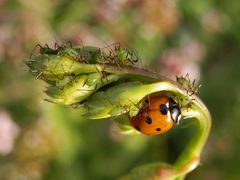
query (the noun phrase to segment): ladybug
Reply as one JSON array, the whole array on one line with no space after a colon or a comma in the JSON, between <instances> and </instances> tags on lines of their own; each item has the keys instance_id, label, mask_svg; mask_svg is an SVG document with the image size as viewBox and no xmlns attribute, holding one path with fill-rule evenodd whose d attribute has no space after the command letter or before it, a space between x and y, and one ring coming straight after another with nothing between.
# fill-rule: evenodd
<instances>
[{"instance_id":1,"label":"ladybug","mask_svg":"<svg viewBox=\"0 0 240 180\"><path fill-rule=\"evenodd\" d=\"M171 98L167 96L159 95L154 95L148 97L144 99L142 103L142 107L137 115L131 118L130 117L130 122L134 128L144 134L149 135L154 135L161 134L171 129L174 123L178 124L179 120L180 120L181 116L180 106Z\"/></svg>"}]
</instances>

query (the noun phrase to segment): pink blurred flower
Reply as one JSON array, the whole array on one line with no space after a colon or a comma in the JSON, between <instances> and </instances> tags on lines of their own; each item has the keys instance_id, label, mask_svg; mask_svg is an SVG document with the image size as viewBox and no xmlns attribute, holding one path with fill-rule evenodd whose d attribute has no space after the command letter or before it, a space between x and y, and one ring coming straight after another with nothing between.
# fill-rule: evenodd
<instances>
[{"instance_id":1,"label":"pink blurred flower","mask_svg":"<svg viewBox=\"0 0 240 180\"><path fill-rule=\"evenodd\" d=\"M0 110L0 153L1 155L5 155L9 154L12 150L14 145L14 142L20 131L20 130L17 124L12 120L10 116L6 111L2 110Z\"/></svg>"},{"instance_id":2,"label":"pink blurred flower","mask_svg":"<svg viewBox=\"0 0 240 180\"><path fill-rule=\"evenodd\" d=\"M197 41L189 39L183 39L178 49L176 48L168 49L165 51L160 59L160 65L161 73L165 75L174 80L175 80L176 76L184 76L188 73L192 82L195 78L196 80L200 78L200 73L199 62L203 57L205 52L203 46Z\"/></svg>"},{"instance_id":3,"label":"pink blurred flower","mask_svg":"<svg viewBox=\"0 0 240 180\"><path fill-rule=\"evenodd\" d=\"M119 20L120 17L122 12L132 4L135 3L136 0L115 0L107 1L109 0L106 0L102 1L98 1L98 3L97 4L94 0L92 4L93 8L94 6L93 14L94 12L94 17L99 20L104 20L109 22L114 23Z\"/></svg>"}]
</instances>

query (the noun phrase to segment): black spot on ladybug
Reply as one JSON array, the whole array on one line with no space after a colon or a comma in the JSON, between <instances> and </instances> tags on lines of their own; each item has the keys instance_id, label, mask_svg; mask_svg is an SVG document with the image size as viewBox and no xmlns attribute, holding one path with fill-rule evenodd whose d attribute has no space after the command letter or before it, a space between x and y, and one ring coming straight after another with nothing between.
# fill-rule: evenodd
<instances>
[{"instance_id":1,"label":"black spot on ladybug","mask_svg":"<svg viewBox=\"0 0 240 180\"><path fill-rule=\"evenodd\" d=\"M161 128L156 128L156 131L161 131Z\"/></svg>"},{"instance_id":2,"label":"black spot on ladybug","mask_svg":"<svg viewBox=\"0 0 240 180\"><path fill-rule=\"evenodd\" d=\"M139 126L135 126L135 129L141 132L141 130L140 130Z\"/></svg>"},{"instance_id":3,"label":"black spot on ladybug","mask_svg":"<svg viewBox=\"0 0 240 180\"><path fill-rule=\"evenodd\" d=\"M168 111L168 107L164 104L161 104L159 107L159 109L162 115L167 115Z\"/></svg>"},{"instance_id":4,"label":"black spot on ladybug","mask_svg":"<svg viewBox=\"0 0 240 180\"><path fill-rule=\"evenodd\" d=\"M147 115L145 120L147 124L151 124L152 122L152 121L151 117L148 116Z\"/></svg>"}]
</instances>

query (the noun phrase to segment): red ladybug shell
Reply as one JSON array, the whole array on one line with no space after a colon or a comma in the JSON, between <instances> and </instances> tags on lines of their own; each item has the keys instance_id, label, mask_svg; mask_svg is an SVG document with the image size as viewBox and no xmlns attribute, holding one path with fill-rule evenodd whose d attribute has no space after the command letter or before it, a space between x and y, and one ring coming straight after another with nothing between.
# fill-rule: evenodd
<instances>
[{"instance_id":1,"label":"red ladybug shell","mask_svg":"<svg viewBox=\"0 0 240 180\"><path fill-rule=\"evenodd\" d=\"M173 125L174 122L178 122L179 119L181 115L180 113L180 109L179 105L170 98L166 96L150 96L144 100L144 105L143 107L135 117L130 118L130 122L134 128L141 132L142 133L148 135L154 135L161 134L171 129Z\"/></svg>"}]
</instances>

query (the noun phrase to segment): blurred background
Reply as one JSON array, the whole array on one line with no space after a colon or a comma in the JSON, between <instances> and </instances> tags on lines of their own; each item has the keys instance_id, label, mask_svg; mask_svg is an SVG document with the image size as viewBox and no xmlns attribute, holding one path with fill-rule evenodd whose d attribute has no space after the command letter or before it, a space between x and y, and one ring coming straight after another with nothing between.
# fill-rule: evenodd
<instances>
[{"instance_id":1,"label":"blurred background","mask_svg":"<svg viewBox=\"0 0 240 180\"><path fill-rule=\"evenodd\" d=\"M75 180L115 179L127 173L134 167L148 163L160 161L173 162L191 137L192 128L176 127L169 132L161 136L123 136L118 133L112 120L85 121L79 117L77 110L44 102L44 90L46 85L39 80L35 80L27 71L24 61L28 59L36 44L47 44L53 47L55 42L60 43L70 41L76 46L91 45L103 47L114 42L121 42L133 48L138 54L144 64L172 78L189 73L191 79L195 79L202 84L198 94L206 104L212 114L213 122L211 133L202 155L202 164L194 171L188 175L186 179L205 179L209 180L228 179L240 179L240 66L240 21L239 17L240 9L239 2L234 0L225 1L221 0L131 0L41 0L37 1L27 0L0 0L0 180L37 180L66 179Z\"/></svg>"}]
</instances>

